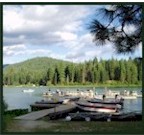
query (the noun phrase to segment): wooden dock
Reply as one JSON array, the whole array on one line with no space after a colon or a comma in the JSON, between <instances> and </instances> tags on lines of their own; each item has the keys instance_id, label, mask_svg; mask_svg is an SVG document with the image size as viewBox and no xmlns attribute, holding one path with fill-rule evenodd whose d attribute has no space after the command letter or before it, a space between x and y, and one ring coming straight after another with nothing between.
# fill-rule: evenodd
<instances>
[{"instance_id":1,"label":"wooden dock","mask_svg":"<svg viewBox=\"0 0 144 135\"><path fill-rule=\"evenodd\" d=\"M15 119L28 120L37 120L46 116L56 113L56 114L61 113L59 114L69 112L77 107L76 106L76 105L69 104L67 105L60 105L57 107L49 109L42 110L33 112L23 115L16 117L15 118Z\"/></svg>"}]
</instances>

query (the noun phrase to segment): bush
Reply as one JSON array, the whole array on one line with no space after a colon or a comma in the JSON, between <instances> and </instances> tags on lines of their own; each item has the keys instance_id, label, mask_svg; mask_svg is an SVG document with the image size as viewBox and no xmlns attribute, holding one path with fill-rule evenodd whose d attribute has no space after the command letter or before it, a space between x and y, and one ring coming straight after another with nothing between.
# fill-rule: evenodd
<instances>
[{"instance_id":1,"label":"bush","mask_svg":"<svg viewBox=\"0 0 144 135\"><path fill-rule=\"evenodd\" d=\"M28 113L28 109L14 109L16 110L12 110L6 111L5 110L4 115L12 115L17 116L21 115L26 114Z\"/></svg>"},{"instance_id":2,"label":"bush","mask_svg":"<svg viewBox=\"0 0 144 135\"><path fill-rule=\"evenodd\" d=\"M6 111L8 107L8 105L5 101L4 99L3 101L3 105L4 111Z\"/></svg>"}]
</instances>

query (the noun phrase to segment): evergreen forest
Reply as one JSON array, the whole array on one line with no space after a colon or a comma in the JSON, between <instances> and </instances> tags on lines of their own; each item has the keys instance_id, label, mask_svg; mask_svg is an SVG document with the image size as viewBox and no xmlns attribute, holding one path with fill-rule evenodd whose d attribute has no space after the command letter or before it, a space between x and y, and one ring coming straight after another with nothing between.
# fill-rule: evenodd
<instances>
[{"instance_id":1,"label":"evergreen forest","mask_svg":"<svg viewBox=\"0 0 144 135\"><path fill-rule=\"evenodd\" d=\"M3 85L33 85L33 84L38 86L41 85L45 86L58 85L89 85L110 84L141 84L142 80L142 62L136 59L129 58L128 60L123 59L119 60L113 58L109 60L98 60L96 57L92 60L87 61L80 63L74 63L66 61L51 58L45 57L38 57L36 58L30 59L23 62L9 65L3 67Z\"/></svg>"}]
</instances>

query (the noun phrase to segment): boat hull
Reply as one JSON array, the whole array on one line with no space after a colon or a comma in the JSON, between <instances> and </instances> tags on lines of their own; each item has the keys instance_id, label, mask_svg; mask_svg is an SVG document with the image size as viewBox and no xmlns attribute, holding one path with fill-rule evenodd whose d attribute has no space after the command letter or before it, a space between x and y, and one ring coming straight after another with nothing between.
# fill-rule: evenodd
<instances>
[{"instance_id":1,"label":"boat hull","mask_svg":"<svg viewBox=\"0 0 144 135\"><path fill-rule=\"evenodd\" d=\"M76 106L81 110L84 111L93 112L97 112L110 113L114 113L118 110L114 109L102 108L94 108L88 107L78 106L80 105Z\"/></svg>"},{"instance_id":2,"label":"boat hull","mask_svg":"<svg viewBox=\"0 0 144 135\"><path fill-rule=\"evenodd\" d=\"M118 108L116 109L120 109L123 107L121 105L115 104L110 104L112 105L108 104L102 104L96 103L82 102L76 102L77 105L85 107L96 108L100 108L113 109Z\"/></svg>"},{"instance_id":3,"label":"boat hull","mask_svg":"<svg viewBox=\"0 0 144 135\"><path fill-rule=\"evenodd\" d=\"M96 112L111 113L112 113L116 112L122 108L122 106L117 104L115 105L111 104L113 105L105 104L92 103L88 102L76 102L76 104L79 109L83 111Z\"/></svg>"},{"instance_id":4,"label":"boat hull","mask_svg":"<svg viewBox=\"0 0 144 135\"><path fill-rule=\"evenodd\" d=\"M62 101L38 101L34 103L38 104L62 104L64 102Z\"/></svg>"},{"instance_id":5,"label":"boat hull","mask_svg":"<svg viewBox=\"0 0 144 135\"><path fill-rule=\"evenodd\" d=\"M92 100L88 100L88 102L93 103L95 103L105 105L117 105L115 104L123 105L123 100L119 101L104 101L100 99L94 99Z\"/></svg>"}]
</instances>

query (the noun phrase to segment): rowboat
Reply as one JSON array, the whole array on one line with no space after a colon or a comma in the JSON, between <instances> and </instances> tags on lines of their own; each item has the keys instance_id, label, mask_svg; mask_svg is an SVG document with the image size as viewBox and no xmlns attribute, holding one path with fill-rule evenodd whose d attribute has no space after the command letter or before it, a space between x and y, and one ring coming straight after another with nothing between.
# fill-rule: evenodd
<instances>
[{"instance_id":1,"label":"rowboat","mask_svg":"<svg viewBox=\"0 0 144 135\"><path fill-rule=\"evenodd\" d=\"M86 100L91 103L105 104L110 105L117 105L115 104L123 105L124 100L123 99L117 100L109 100L95 99L95 98L90 100Z\"/></svg>"},{"instance_id":2,"label":"rowboat","mask_svg":"<svg viewBox=\"0 0 144 135\"><path fill-rule=\"evenodd\" d=\"M50 100L48 101L40 100L42 101L36 101L35 104L62 104L63 102L63 100L57 101Z\"/></svg>"},{"instance_id":3,"label":"rowboat","mask_svg":"<svg viewBox=\"0 0 144 135\"><path fill-rule=\"evenodd\" d=\"M69 99L69 101L77 101L81 98L79 97L69 96L65 96L67 97L64 97L64 99Z\"/></svg>"},{"instance_id":4,"label":"rowboat","mask_svg":"<svg viewBox=\"0 0 144 135\"><path fill-rule=\"evenodd\" d=\"M76 120L94 121L102 120L105 121L105 120L110 121L125 121L138 120L142 120L142 113L138 112L123 112L109 113L93 112L79 112L77 113L69 113L67 117L66 118L67 121Z\"/></svg>"},{"instance_id":5,"label":"rowboat","mask_svg":"<svg viewBox=\"0 0 144 135\"><path fill-rule=\"evenodd\" d=\"M84 111L97 112L112 113L116 112L121 109L122 106L117 104L101 104L97 103L83 102L76 102L76 104L79 109Z\"/></svg>"},{"instance_id":6,"label":"rowboat","mask_svg":"<svg viewBox=\"0 0 144 135\"><path fill-rule=\"evenodd\" d=\"M58 104L31 104L33 105L29 105L34 108L45 109L53 108L58 106Z\"/></svg>"}]
</instances>

